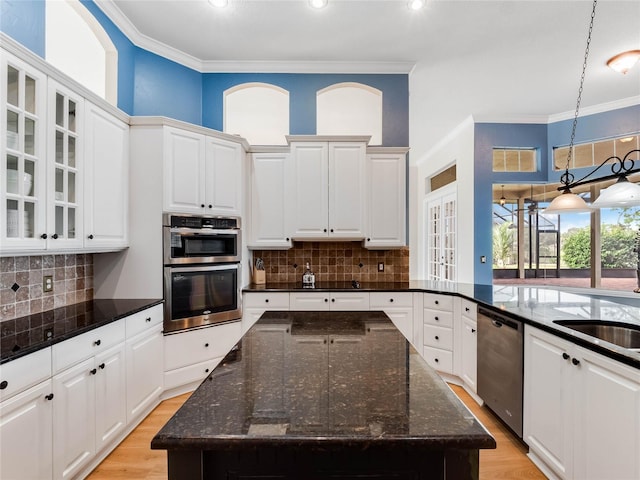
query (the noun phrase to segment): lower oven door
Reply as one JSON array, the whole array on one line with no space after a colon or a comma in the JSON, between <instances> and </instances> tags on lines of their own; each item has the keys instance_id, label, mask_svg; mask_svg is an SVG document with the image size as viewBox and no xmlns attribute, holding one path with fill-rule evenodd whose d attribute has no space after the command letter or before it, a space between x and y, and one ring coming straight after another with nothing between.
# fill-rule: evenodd
<instances>
[{"instance_id":1,"label":"lower oven door","mask_svg":"<svg viewBox=\"0 0 640 480\"><path fill-rule=\"evenodd\" d=\"M164 331L168 332L228 321L241 318L242 314L240 303L240 263L209 266L175 267L164 267L165 302Z\"/></svg>"}]
</instances>

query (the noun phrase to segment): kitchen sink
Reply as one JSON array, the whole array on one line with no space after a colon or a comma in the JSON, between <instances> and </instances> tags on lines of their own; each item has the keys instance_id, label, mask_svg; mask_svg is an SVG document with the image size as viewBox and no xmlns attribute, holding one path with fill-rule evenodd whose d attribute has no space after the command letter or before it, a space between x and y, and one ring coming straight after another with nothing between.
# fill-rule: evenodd
<instances>
[{"instance_id":1,"label":"kitchen sink","mask_svg":"<svg viewBox=\"0 0 640 480\"><path fill-rule=\"evenodd\" d=\"M556 320L555 323L619 346L624 348L636 350L640 349L640 326L632 325L623 323L598 320Z\"/></svg>"}]
</instances>

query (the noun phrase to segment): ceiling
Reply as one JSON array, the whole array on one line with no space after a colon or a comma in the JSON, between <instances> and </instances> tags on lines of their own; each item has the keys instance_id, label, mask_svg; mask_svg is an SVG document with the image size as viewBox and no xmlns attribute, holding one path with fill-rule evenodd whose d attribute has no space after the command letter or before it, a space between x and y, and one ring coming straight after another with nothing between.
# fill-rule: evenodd
<instances>
[{"instance_id":1,"label":"ceiling","mask_svg":"<svg viewBox=\"0 0 640 480\"><path fill-rule=\"evenodd\" d=\"M405 0L329 0L329 5L321 10L310 9L307 0L230 0L227 9L213 8L204 0L95 0L98 4L136 44L200 71L228 71L410 73L410 93L417 92L410 108L425 108L439 116L425 134L427 144L433 144L470 114L480 121L506 121L510 119L570 118L574 111L592 5L591 1L575 0L528 1L522 0L484 1L430 0L423 10L415 12L409 9ZM614 72L605 66L606 59L622 51L640 48L640 0L599 0L582 102L583 113L593 106L614 102L640 103L640 64L624 76Z\"/></svg>"}]
</instances>

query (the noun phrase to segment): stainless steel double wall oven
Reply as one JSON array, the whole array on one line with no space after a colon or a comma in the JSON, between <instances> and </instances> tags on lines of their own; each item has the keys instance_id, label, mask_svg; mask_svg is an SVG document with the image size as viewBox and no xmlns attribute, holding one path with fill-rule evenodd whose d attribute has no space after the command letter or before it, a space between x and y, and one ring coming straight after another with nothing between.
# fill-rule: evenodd
<instances>
[{"instance_id":1,"label":"stainless steel double wall oven","mask_svg":"<svg viewBox=\"0 0 640 480\"><path fill-rule=\"evenodd\" d=\"M240 301L241 263L241 238L240 219L236 217L220 217L165 214L163 220L164 288L165 305L164 324L165 333L238 319L242 316Z\"/></svg>"}]
</instances>

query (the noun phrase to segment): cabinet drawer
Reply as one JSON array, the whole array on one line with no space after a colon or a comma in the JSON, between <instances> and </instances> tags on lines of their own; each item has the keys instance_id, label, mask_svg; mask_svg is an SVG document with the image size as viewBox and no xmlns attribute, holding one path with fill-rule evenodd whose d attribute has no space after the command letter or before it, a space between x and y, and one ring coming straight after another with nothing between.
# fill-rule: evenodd
<instances>
[{"instance_id":1,"label":"cabinet drawer","mask_svg":"<svg viewBox=\"0 0 640 480\"><path fill-rule=\"evenodd\" d=\"M438 326L451 327L453 326L453 313L444 311L434 310L425 308L423 318L424 324L429 324Z\"/></svg>"},{"instance_id":2,"label":"cabinet drawer","mask_svg":"<svg viewBox=\"0 0 640 480\"><path fill-rule=\"evenodd\" d=\"M461 299L461 311L462 315L472 320L477 320L477 304L469 300Z\"/></svg>"},{"instance_id":3,"label":"cabinet drawer","mask_svg":"<svg viewBox=\"0 0 640 480\"><path fill-rule=\"evenodd\" d=\"M451 374L453 373L453 355L451 351L441 350L441 349L425 346L423 350L425 360L430 366L439 371Z\"/></svg>"},{"instance_id":4,"label":"cabinet drawer","mask_svg":"<svg viewBox=\"0 0 640 480\"><path fill-rule=\"evenodd\" d=\"M375 310L379 309L384 310L387 308L400 307L413 307L413 296L411 292L370 292L370 309Z\"/></svg>"},{"instance_id":5,"label":"cabinet drawer","mask_svg":"<svg viewBox=\"0 0 640 480\"><path fill-rule=\"evenodd\" d=\"M104 351L113 346L125 340L125 321L118 320L114 322L57 344L52 347L53 371L53 375L72 365Z\"/></svg>"},{"instance_id":6,"label":"cabinet drawer","mask_svg":"<svg viewBox=\"0 0 640 480\"><path fill-rule=\"evenodd\" d=\"M295 292L290 294L290 310L295 311L329 310L330 292Z\"/></svg>"},{"instance_id":7,"label":"cabinet drawer","mask_svg":"<svg viewBox=\"0 0 640 480\"><path fill-rule=\"evenodd\" d=\"M4 388L0 389L0 402L38 383L51 377L52 373L52 361L51 346L33 353L4 364L0 365L0 387L4 384Z\"/></svg>"},{"instance_id":8,"label":"cabinet drawer","mask_svg":"<svg viewBox=\"0 0 640 480\"><path fill-rule=\"evenodd\" d=\"M453 350L453 330L450 328L424 324L424 345L451 351Z\"/></svg>"},{"instance_id":9,"label":"cabinet drawer","mask_svg":"<svg viewBox=\"0 0 640 480\"><path fill-rule=\"evenodd\" d=\"M197 381L201 381L205 379L207 375L213 371L213 370L224 357L218 357L195 364L168 371L164 373L164 389L168 390Z\"/></svg>"},{"instance_id":10,"label":"cabinet drawer","mask_svg":"<svg viewBox=\"0 0 640 480\"><path fill-rule=\"evenodd\" d=\"M433 294L425 293L423 300L424 304L424 308L453 311L453 305L454 297L449 295L445 295Z\"/></svg>"},{"instance_id":11,"label":"cabinet drawer","mask_svg":"<svg viewBox=\"0 0 640 480\"><path fill-rule=\"evenodd\" d=\"M241 338L241 321L229 323L164 336L165 346L165 355L164 372L220 357L224 357L230 349Z\"/></svg>"},{"instance_id":12,"label":"cabinet drawer","mask_svg":"<svg viewBox=\"0 0 640 480\"><path fill-rule=\"evenodd\" d=\"M370 300L369 293L361 292L362 293L348 292L333 292L330 296L330 310L341 311L369 311Z\"/></svg>"},{"instance_id":13,"label":"cabinet drawer","mask_svg":"<svg viewBox=\"0 0 640 480\"><path fill-rule=\"evenodd\" d=\"M163 305L161 304L147 309L127 317L125 318L126 326L126 336L128 339L163 322Z\"/></svg>"},{"instance_id":14,"label":"cabinet drawer","mask_svg":"<svg viewBox=\"0 0 640 480\"><path fill-rule=\"evenodd\" d=\"M243 294L243 308L253 308L276 309L289 310L289 293L275 293L271 292L269 293L265 292L255 293L252 292Z\"/></svg>"}]
</instances>

